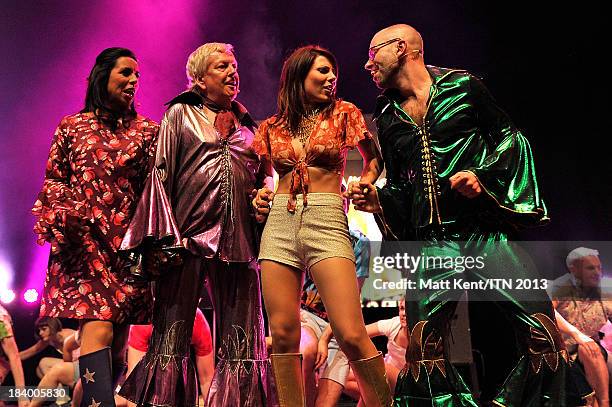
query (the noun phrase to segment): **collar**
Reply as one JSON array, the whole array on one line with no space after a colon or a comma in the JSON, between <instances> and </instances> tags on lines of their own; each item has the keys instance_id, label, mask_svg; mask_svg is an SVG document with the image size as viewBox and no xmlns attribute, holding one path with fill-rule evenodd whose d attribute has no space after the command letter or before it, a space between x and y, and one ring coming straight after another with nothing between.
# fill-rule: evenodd
<instances>
[{"instance_id":1,"label":"collar","mask_svg":"<svg viewBox=\"0 0 612 407\"><path fill-rule=\"evenodd\" d=\"M165 104L168 108L176 104L185 104L202 108L204 105L203 97L199 94L192 91L185 91L174 98ZM255 127L257 126L255 122L244 105L237 101L231 101L231 109L237 118L241 125L248 127Z\"/></svg>"},{"instance_id":2,"label":"collar","mask_svg":"<svg viewBox=\"0 0 612 407\"><path fill-rule=\"evenodd\" d=\"M394 101L395 102L400 105L405 99L401 94L397 88L387 88L377 98L375 110L373 116L373 120L377 120L379 116L383 114L388 108L392 106ZM430 65L426 65L426 68L433 82L431 86L438 87L445 83L449 76L455 73L461 73L459 72L468 73L464 70L438 67Z\"/></svg>"}]
</instances>

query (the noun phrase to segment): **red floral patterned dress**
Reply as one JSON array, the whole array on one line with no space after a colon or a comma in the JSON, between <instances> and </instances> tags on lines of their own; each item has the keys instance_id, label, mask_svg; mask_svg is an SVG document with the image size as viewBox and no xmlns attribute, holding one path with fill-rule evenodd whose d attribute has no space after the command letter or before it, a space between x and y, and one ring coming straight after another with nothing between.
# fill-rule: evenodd
<instances>
[{"instance_id":1,"label":"red floral patterned dress","mask_svg":"<svg viewBox=\"0 0 612 407\"><path fill-rule=\"evenodd\" d=\"M152 299L148 284L135 285L127 283L125 265L117 250L127 229L147 177L150 157L154 154L158 124L141 116L131 121L128 129L120 124L115 132L90 113L80 113L65 117L56 130L48 159L44 184L32 211L37 218L34 230L41 245L46 241L52 245L40 311L40 315L81 319L92 319L143 324L149 322ZM65 237L65 224L67 213L87 222L90 228L76 244Z\"/></svg>"}]
</instances>

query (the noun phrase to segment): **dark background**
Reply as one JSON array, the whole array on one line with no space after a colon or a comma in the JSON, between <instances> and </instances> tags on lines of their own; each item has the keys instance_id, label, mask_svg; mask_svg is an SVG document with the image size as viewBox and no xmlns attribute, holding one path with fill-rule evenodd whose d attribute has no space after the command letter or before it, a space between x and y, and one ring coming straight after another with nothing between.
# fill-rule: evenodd
<instances>
[{"instance_id":1,"label":"dark background","mask_svg":"<svg viewBox=\"0 0 612 407\"><path fill-rule=\"evenodd\" d=\"M2 95L0 130L0 264L14 277L11 286L17 291L34 282L41 285L48 248L36 248L31 230L34 219L28 214L42 180L52 132L62 116L80 109L84 92L84 78L101 48L117 45L131 47L139 55L143 77L139 96L141 112L159 121L164 103L185 88L184 66L188 53L204 42L221 41L235 44L242 81L240 98L258 120L274 112L276 91L283 58L295 47L315 42L335 52L340 66L338 94L371 114L378 91L363 68L370 39L377 30L394 23L409 23L422 33L425 44L425 62L434 65L465 69L482 78L497 99L532 143L540 185L553 222L547 226L522 233L523 240L610 240L612 227L609 143L609 70L605 60L609 51L607 22L600 2L584 1L569 6L554 2L436 1L256 1L205 1L186 0L160 2L3 1L0 11L0 91ZM487 342L475 345L498 353L506 347L503 321L497 321L488 313L489 307L472 306L473 329L484 331ZM24 347L33 342L31 324L37 309L16 301L7 306L16 321L19 346ZM366 310L367 321L394 315L396 310ZM487 371L502 375L503 363Z\"/></svg>"}]
</instances>

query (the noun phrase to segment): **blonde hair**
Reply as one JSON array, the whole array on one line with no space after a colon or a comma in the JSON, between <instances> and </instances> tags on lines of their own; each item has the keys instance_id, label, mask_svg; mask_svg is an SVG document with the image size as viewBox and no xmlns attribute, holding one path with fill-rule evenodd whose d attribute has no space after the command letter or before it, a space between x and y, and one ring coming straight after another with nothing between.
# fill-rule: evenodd
<instances>
[{"instance_id":1,"label":"blonde hair","mask_svg":"<svg viewBox=\"0 0 612 407\"><path fill-rule=\"evenodd\" d=\"M196 85L196 81L204 75L208 68L208 59L214 52L229 53L234 54L234 49L233 45L225 43L218 43L215 42L211 43L206 43L199 47L189 55L186 67L186 75L189 80L188 87L189 89L193 89Z\"/></svg>"},{"instance_id":2,"label":"blonde hair","mask_svg":"<svg viewBox=\"0 0 612 407\"><path fill-rule=\"evenodd\" d=\"M570 252L566 258L566 265L569 269L577 260L590 256L599 257L599 252L596 250L584 247L578 247Z\"/></svg>"}]
</instances>

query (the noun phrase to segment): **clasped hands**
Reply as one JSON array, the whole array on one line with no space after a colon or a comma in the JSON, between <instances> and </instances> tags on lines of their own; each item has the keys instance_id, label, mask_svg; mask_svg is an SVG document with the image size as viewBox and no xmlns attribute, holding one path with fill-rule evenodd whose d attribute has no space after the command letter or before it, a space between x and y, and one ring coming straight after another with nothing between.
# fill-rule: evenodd
<instances>
[{"instance_id":1,"label":"clasped hands","mask_svg":"<svg viewBox=\"0 0 612 407\"><path fill-rule=\"evenodd\" d=\"M270 205L274 198L275 193L267 187L264 187L258 190L254 189L252 190L251 195L253 198L251 202L253 207L255 210L255 218L258 223L263 223L267 218L270 212Z\"/></svg>"},{"instance_id":2,"label":"clasped hands","mask_svg":"<svg viewBox=\"0 0 612 407\"><path fill-rule=\"evenodd\" d=\"M366 212L375 213L381 212L381 207L375 186L370 183L361 181L351 181L348 186L344 196L352 201L355 209ZM482 192L482 188L478 179L471 171L459 171L449 178L451 189L456 191L463 196L470 199L477 197Z\"/></svg>"},{"instance_id":3,"label":"clasped hands","mask_svg":"<svg viewBox=\"0 0 612 407\"><path fill-rule=\"evenodd\" d=\"M360 180L358 181L351 181L343 195L345 198L350 199L356 210L373 213L378 213L382 211L376 188L372 183ZM466 171L459 171L449 178L451 189L455 190L464 197L471 199L477 197L482 192L482 188L478 179L472 172ZM264 223L270 211L270 204L274 197L275 193L266 186L258 190L253 189L251 196L253 197L252 204L256 212L255 218L258 223Z\"/></svg>"}]
</instances>

